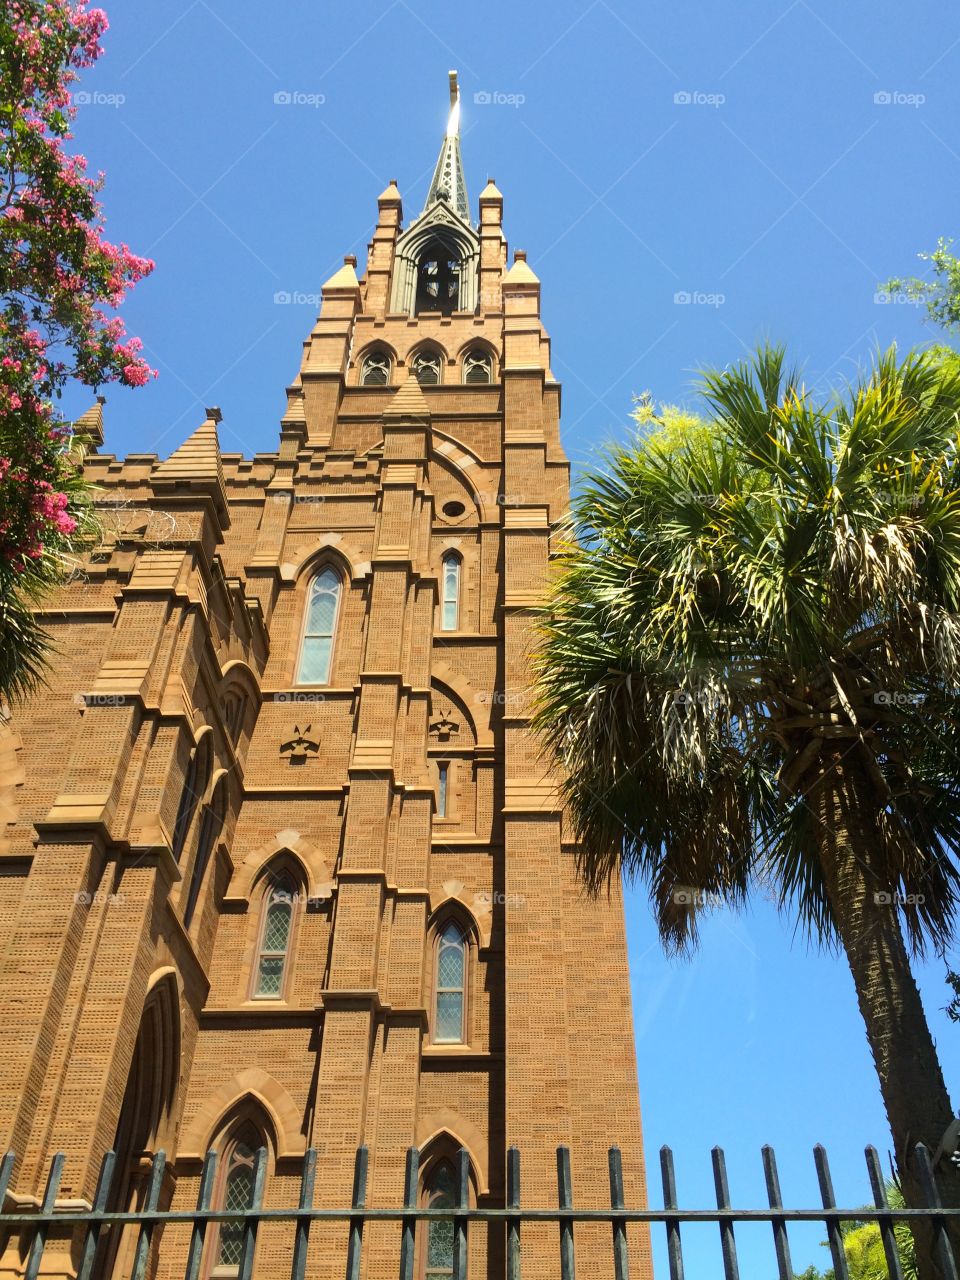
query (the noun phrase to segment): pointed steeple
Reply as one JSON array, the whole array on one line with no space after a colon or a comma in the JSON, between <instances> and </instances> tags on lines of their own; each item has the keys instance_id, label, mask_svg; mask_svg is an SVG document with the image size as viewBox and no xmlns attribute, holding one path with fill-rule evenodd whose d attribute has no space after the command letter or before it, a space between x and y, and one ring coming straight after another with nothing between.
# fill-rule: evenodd
<instances>
[{"instance_id":1,"label":"pointed steeple","mask_svg":"<svg viewBox=\"0 0 960 1280\"><path fill-rule=\"evenodd\" d=\"M415 374L411 368L405 381L397 391L383 412L383 417L394 417L411 418L418 421L427 421L431 415L426 399Z\"/></svg>"},{"instance_id":2,"label":"pointed steeple","mask_svg":"<svg viewBox=\"0 0 960 1280\"><path fill-rule=\"evenodd\" d=\"M103 444L104 437L103 418L103 406L105 402L105 396L98 395L92 407L87 410L73 424L73 431L75 436L82 439L88 452L95 452L98 447Z\"/></svg>"},{"instance_id":3,"label":"pointed steeple","mask_svg":"<svg viewBox=\"0 0 960 1280\"><path fill-rule=\"evenodd\" d=\"M216 424L223 420L219 407L206 408L206 417L202 424L162 463L153 470L151 480L155 490L170 493L204 493L211 497L223 528L229 525L223 469Z\"/></svg>"},{"instance_id":4,"label":"pointed steeple","mask_svg":"<svg viewBox=\"0 0 960 1280\"><path fill-rule=\"evenodd\" d=\"M438 199L442 199L467 223L471 222L460 148L460 97L457 72L452 69L449 73L450 93L450 113L446 132L424 208L425 213Z\"/></svg>"}]
</instances>

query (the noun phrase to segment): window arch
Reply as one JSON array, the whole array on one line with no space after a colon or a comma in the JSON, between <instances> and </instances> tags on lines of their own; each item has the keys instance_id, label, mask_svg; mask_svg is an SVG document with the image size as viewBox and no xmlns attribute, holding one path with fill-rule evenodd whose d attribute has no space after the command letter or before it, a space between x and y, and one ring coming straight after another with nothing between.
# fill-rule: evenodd
<instances>
[{"instance_id":1,"label":"window arch","mask_svg":"<svg viewBox=\"0 0 960 1280\"><path fill-rule=\"evenodd\" d=\"M255 1194L257 1152L267 1145L262 1134L251 1121L244 1121L229 1132L221 1148L217 1185L214 1197L214 1207L226 1210L239 1211L253 1207ZM244 1228L242 1221L217 1223L212 1232L207 1274L213 1280L220 1280L238 1276L243 1254Z\"/></svg>"},{"instance_id":2,"label":"window arch","mask_svg":"<svg viewBox=\"0 0 960 1280\"><path fill-rule=\"evenodd\" d=\"M391 357L385 350L375 350L367 354L362 361L360 376L360 385L369 386L380 386L389 384L392 364Z\"/></svg>"},{"instance_id":3,"label":"window arch","mask_svg":"<svg viewBox=\"0 0 960 1280\"><path fill-rule=\"evenodd\" d=\"M416 297L415 312L434 311L447 316L459 308L462 260L459 247L452 238L436 236L426 244L417 259Z\"/></svg>"},{"instance_id":4,"label":"window arch","mask_svg":"<svg viewBox=\"0 0 960 1280\"><path fill-rule=\"evenodd\" d=\"M327 566L317 572L308 586L303 635L297 677L297 684L325 684L329 681L335 632L342 590L342 577L333 567Z\"/></svg>"},{"instance_id":5,"label":"window arch","mask_svg":"<svg viewBox=\"0 0 960 1280\"><path fill-rule=\"evenodd\" d=\"M436 948L433 1043L462 1044L466 1042L466 1003L469 950L466 938L457 921L449 920L437 934Z\"/></svg>"},{"instance_id":6,"label":"window arch","mask_svg":"<svg viewBox=\"0 0 960 1280\"><path fill-rule=\"evenodd\" d=\"M460 556L454 552L446 552L442 558L441 589L441 631L456 631L459 626L461 574L462 564Z\"/></svg>"},{"instance_id":7,"label":"window arch","mask_svg":"<svg viewBox=\"0 0 960 1280\"><path fill-rule=\"evenodd\" d=\"M208 787L211 764L211 733L205 730L191 752L183 785L174 826L172 842L172 854L177 864L182 857L199 803Z\"/></svg>"},{"instance_id":8,"label":"window arch","mask_svg":"<svg viewBox=\"0 0 960 1280\"><path fill-rule=\"evenodd\" d=\"M463 360L463 383L468 384L488 384L492 382L492 359L488 352L480 348L474 348L466 354Z\"/></svg>"},{"instance_id":9,"label":"window arch","mask_svg":"<svg viewBox=\"0 0 960 1280\"><path fill-rule=\"evenodd\" d=\"M434 348L426 348L418 352L413 358L412 367L418 382L422 385L438 385L442 380L443 355Z\"/></svg>"},{"instance_id":10,"label":"window arch","mask_svg":"<svg viewBox=\"0 0 960 1280\"><path fill-rule=\"evenodd\" d=\"M285 989L293 936L296 903L299 897L297 883L288 872L282 871L278 874L269 874L265 881L257 937L257 947L251 995L256 999L281 999Z\"/></svg>"},{"instance_id":11,"label":"window arch","mask_svg":"<svg viewBox=\"0 0 960 1280\"><path fill-rule=\"evenodd\" d=\"M183 918L184 928L189 929L193 920L206 872L224 825L226 800L226 779L222 774L215 786L209 802L205 806L202 814L198 841Z\"/></svg>"}]
</instances>

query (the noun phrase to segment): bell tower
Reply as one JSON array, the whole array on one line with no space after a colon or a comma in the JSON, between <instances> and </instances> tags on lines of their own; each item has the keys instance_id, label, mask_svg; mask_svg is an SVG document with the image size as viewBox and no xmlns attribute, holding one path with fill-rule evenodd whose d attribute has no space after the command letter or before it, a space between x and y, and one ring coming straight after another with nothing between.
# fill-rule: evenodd
<instances>
[{"instance_id":1,"label":"bell tower","mask_svg":"<svg viewBox=\"0 0 960 1280\"><path fill-rule=\"evenodd\" d=\"M241 1204L250 1193L253 1151L267 1148L266 1207L295 1204L306 1148L317 1148L315 1205L349 1206L357 1146L369 1149L368 1206L402 1205L407 1148L418 1148L421 1203L452 1205L459 1148L468 1151L471 1202L503 1207L507 1147L520 1148L523 1204L557 1204L556 1147L570 1147L577 1207L608 1208L607 1147L622 1148L627 1204L645 1204L640 1115L620 889L597 901L582 895L557 783L531 730L530 659L555 533L568 507L569 475L538 277L519 249L508 262L501 191L488 179L473 222L461 158L459 84L450 72L450 118L423 210L406 225L396 182L383 190L363 275L350 256L328 281L286 402L277 451L252 458L220 453L216 407L172 457L91 455L107 539L49 617L60 659L47 690L19 716L15 771L11 768L0 954L8 955L2 1097L5 1132L25 1156L14 1191L27 1204L41 1188L45 1150L66 1150L62 1195L90 1198L104 1150L121 1151L116 1207L142 1198L144 1161L161 1145L168 1154L166 1196L175 1209L195 1205L206 1151L219 1152L219 1204ZM386 1221L367 1227L362 1275L379 1280L399 1274L399 1228ZM557 1228L524 1225L523 1280L555 1280ZM440 1221L420 1229L418 1277L453 1277L452 1232ZM609 1226L576 1227L577 1263L592 1280L613 1280ZM317 1223L306 1273L317 1280L341 1280L346 1233ZM503 1230L471 1229L467 1276L489 1280L505 1275ZM255 1276L289 1275L289 1230L265 1221L257 1240ZM203 1274L236 1275L238 1241L225 1225L208 1236ZM182 1274L188 1239L168 1231L157 1275ZM650 1276L648 1238L635 1232L632 1275ZM0 1278L21 1274L11 1245ZM65 1240L61 1275L74 1274Z\"/></svg>"}]
</instances>

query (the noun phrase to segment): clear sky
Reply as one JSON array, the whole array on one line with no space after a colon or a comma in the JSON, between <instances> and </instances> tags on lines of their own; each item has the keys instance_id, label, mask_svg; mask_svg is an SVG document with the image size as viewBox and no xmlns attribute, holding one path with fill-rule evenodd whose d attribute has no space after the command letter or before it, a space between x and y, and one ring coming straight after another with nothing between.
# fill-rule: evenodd
<instances>
[{"instance_id":1,"label":"clear sky","mask_svg":"<svg viewBox=\"0 0 960 1280\"><path fill-rule=\"evenodd\" d=\"M492 0L469 6L425 0L353 0L349 5L241 0L102 0L112 19L105 59L78 87L92 96L76 121L77 145L109 177L104 195L110 236L158 260L155 275L137 289L124 313L162 377L145 391L110 391L106 413L108 450L170 452L216 402L223 408L222 443L226 450L270 451L322 283L351 251L363 259L381 188L397 178L408 218L421 208L445 123L447 68L459 68L464 97L463 150L471 202L491 174L505 195L505 231L543 281L543 316L554 341L554 371L564 385L564 439L576 465L625 428L633 394L649 389L657 399L692 402L695 370L734 361L761 336L785 342L821 387L853 375L878 345L927 343L933 336L914 307L876 299L881 280L919 267L915 255L956 232L960 176L960 13L947 4L885 0L745 0L725 5L599 0ZM663 959L641 894L627 903L640 1074L653 1202L660 1203L657 1148L675 1146L682 1203L711 1203L709 1147L726 1146L734 1202L763 1203L759 1146L775 1143L787 1200L818 1203L810 1146L828 1144L840 1198L860 1203L867 1188L861 1153L866 1141L889 1147L878 1090L845 962L809 952L763 900L744 916L716 915L693 962ZM960 1030L946 1020L942 962L919 967L925 1000L954 1097L960 1096ZM692 1236L697 1280L721 1275L715 1229ZM747 1234L746 1280L775 1275L772 1252ZM796 1268L829 1261L815 1228L796 1244ZM69 417L89 406L82 390L65 399Z\"/></svg>"}]
</instances>

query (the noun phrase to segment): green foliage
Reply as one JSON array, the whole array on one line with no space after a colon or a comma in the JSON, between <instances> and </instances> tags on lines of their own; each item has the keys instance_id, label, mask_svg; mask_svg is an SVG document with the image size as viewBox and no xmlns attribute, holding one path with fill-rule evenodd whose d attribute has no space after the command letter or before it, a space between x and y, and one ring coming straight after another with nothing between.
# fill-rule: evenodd
<instances>
[{"instance_id":1,"label":"green foliage","mask_svg":"<svg viewBox=\"0 0 960 1280\"><path fill-rule=\"evenodd\" d=\"M850 1280L888 1280L889 1276L879 1225L874 1222L850 1222L841 1226L845 1254ZM917 1272L914 1241L908 1225L902 1222L893 1224L904 1280L917 1280ZM794 1280L835 1280L835 1271L831 1268L822 1272L812 1265ZM887 1199L891 1208L904 1208L904 1198L894 1183L887 1185ZM823 1248L829 1247L823 1242Z\"/></svg>"},{"instance_id":2,"label":"green foliage","mask_svg":"<svg viewBox=\"0 0 960 1280\"><path fill-rule=\"evenodd\" d=\"M932 264L933 278L923 279L916 277L893 278L882 287L891 295L922 304L931 320L947 332L960 332L960 260L949 251L953 241L940 237L933 253L919 253L918 258Z\"/></svg>"}]
</instances>

